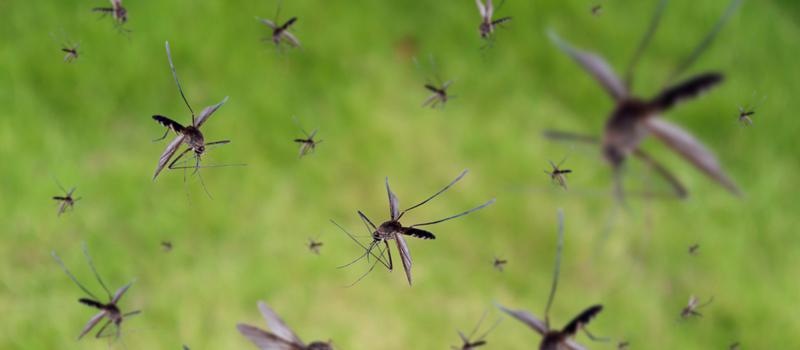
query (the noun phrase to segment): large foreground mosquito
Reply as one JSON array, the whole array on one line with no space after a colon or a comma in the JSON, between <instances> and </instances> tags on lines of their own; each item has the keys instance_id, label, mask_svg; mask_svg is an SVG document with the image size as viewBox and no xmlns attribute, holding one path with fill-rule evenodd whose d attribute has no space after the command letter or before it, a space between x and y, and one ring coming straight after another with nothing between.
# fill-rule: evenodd
<instances>
[{"instance_id":1,"label":"large foreground mosquito","mask_svg":"<svg viewBox=\"0 0 800 350\"><path fill-rule=\"evenodd\" d=\"M566 159L565 158L557 165L550 161L549 162L552 169L551 171L544 170L545 174L547 174L551 179L553 183L557 184L565 190L569 189L567 186L566 175L572 173L572 170L568 169L562 169L561 167Z\"/></svg>"},{"instance_id":2,"label":"large foreground mosquito","mask_svg":"<svg viewBox=\"0 0 800 350\"><path fill-rule=\"evenodd\" d=\"M488 39L492 36L497 26L509 21L513 18L509 17L504 17L494 20L493 17L495 9L491 0L486 0L485 6L482 0L476 0L476 4L478 8L481 18L481 22L479 26L479 31L481 38ZM502 7L504 0L498 8Z\"/></svg>"},{"instance_id":3,"label":"large foreground mosquito","mask_svg":"<svg viewBox=\"0 0 800 350\"><path fill-rule=\"evenodd\" d=\"M498 319L491 327L478 338L473 340L473 338L476 334L485 318L488 312L484 312L482 316L471 333L467 336L459 330L458 334L462 342L461 346L451 346L451 350L472 350L487 344L487 341L485 340L486 336L494 330L498 326L502 319Z\"/></svg>"},{"instance_id":4,"label":"large foreground mosquito","mask_svg":"<svg viewBox=\"0 0 800 350\"><path fill-rule=\"evenodd\" d=\"M713 302L713 297L706 302L700 305L699 299L692 294L689 299L687 306L682 309L681 313L681 317L684 319L694 316L695 317L702 317L703 315L699 312L697 310L706 306Z\"/></svg>"},{"instance_id":5,"label":"large foreground mosquito","mask_svg":"<svg viewBox=\"0 0 800 350\"><path fill-rule=\"evenodd\" d=\"M83 251L89 266L94 274L97 280L107 294L108 302L103 302L78 281L76 277L68 270L63 262L60 258L54 251L51 253L53 257L72 281L91 298L80 298L79 302L83 304L99 310L86 324L77 339L80 339L92 330L98 324L104 319L107 319L105 323L96 334L96 338L111 337L118 339L121 333L121 324L125 318L141 313L140 310L124 313L117 307L120 300L128 289L132 286L133 282L131 282L119 289L112 295L98 273L88 252L87 246L83 244ZM111 324L116 330L112 333L105 332Z\"/></svg>"},{"instance_id":6,"label":"large foreground mosquito","mask_svg":"<svg viewBox=\"0 0 800 350\"><path fill-rule=\"evenodd\" d=\"M289 28L297 21L297 17L292 17L281 25L280 22L280 14L281 6L279 3L276 13L274 21L256 17L256 19L270 28L272 32L270 37L264 40L270 40L274 43L276 47L280 48L282 42L285 42L292 47L300 47L300 42L293 34L289 32Z\"/></svg>"},{"instance_id":7,"label":"large foreground mosquito","mask_svg":"<svg viewBox=\"0 0 800 350\"><path fill-rule=\"evenodd\" d=\"M81 199L81 197L75 198L73 196L74 191L75 193L76 187L71 188L68 192L57 180L56 183L61 190L65 194L61 196L53 196L52 199L59 202L58 213L57 215L59 216L64 213L68 209L73 209L76 202Z\"/></svg>"},{"instance_id":8,"label":"large foreground mosquito","mask_svg":"<svg viewBox=\"0 0 800 350\"><path fill-rule=\"evenodd\" d=\"M168 42L166 42L166 50L171 70L180 94L191 114L192 124L185 126L171 119L161 115L154 115L152 118L162 125L167 128L163 136L155 141L160 141L167 137L170 130L177 134L177 135L167 146L161 155L152 179L154 180L167 164L169 169L193 169L199 175L202 184L202 177L198 172L200 168L231 166L232 165L212 165L200 166L201 156L207 151L208 146L228 144L231 140L223 140L211 142L206 142L200 128L217 109L227 102L228 97L226 97L219 103L215 105L207 107L195 118L195 113L186 98L179 81L171 56L170 47ZM189 151L194 151L195 166L176 166L176 163ZM185 143L188 147L177 156L174 160L170 161L182 143Z\"/></svg>"},{"instance_id":9,"label":"large foreground mosquito","mask_svg":"<svg viewBox=\"0 0 800 350\"><path fill-rule=\"evenodd\" d=\"M241 323L237 324L237 328L241 334L247 338L259 348L263 350L332 350L333 348L330 341L327 342L315 341L307 345L300 339L268 305L262 301L258 301L258 306L271 332L265 331L259 328L249 325Z\"/></svg>"},{"instance_id":10,"label":"large foreground mosquito","mask_svg":"<svg viewBox=\"0 0 800 350\"><path fill-rule=\"evenodd\" d=\"M97 7L92 9L93 12L99 12L105 14L111 14L113 18L119 26L124 25L128 20L126 8L122 6L122 0L110 0L112 7Z\"/></svg>"},{"instance_id":11,"label":"large foreground mosquito","mask_svg":"<svg viewBox=\"0 0 800 350\"><path fill-rule=\"evenodd\" d=\"M591 340L603 340L593 336L585 327L594 317L602 311L603 305L593 305L583 311L570 321L565 327L560 330L556 329L551 329L548 314L556 292L560 267L561 254L563 247L563 234L564 230L563 217L563 211L559 210L558 215L558 238L555 267L551 289L544 315L545 315L544 322L526 311L520 310L512 310L499 305L498 306L501 310L530 327L543 337L538 349L542 350L581 350L585 348L572 339L579 330L583 330Z\"/></svg>"},{"instance_id":12,"label":"large foreground mosquito","mask_svg":"<svg viewBox=\"0 0 800 350\"><path fill-rule=\"evenodd\" d=\"M323 140L313 140L319 129L315 129L309 134L295 121L298 126L303 134L304 134L304 138L295 138L293 141L296 143L300 144L299 152L299 156L302 157L306 155L315 151L317 145L323 142Z\"/></svg>"},{"instance_id":13,"label":"large foreground mosquito","mask_svg":"<svg viewBox=\"0 0 800 350\"><path fill-rule=\"evenodd\" d=\"M738 194L739 190L722 169L716 157L705 146L686 131L660 117L684 100L693 98L723 82L723 75L716 72L701 73L676 84L670 82L685 72L710 44L718 33L740 4L741 0L732 0L725 13L706 37L678 67L668 80L664 88L654 97L647 99L636 97L631 94L633 71L640 56L648 45L660 21L661 15L668 0L661 0L647 31L635 52L626 70L624 82L620 80L603 58L595 54L578 50L560 38L553 31L548 34L557 47L570 56L599 82L615 101L616 105L606 124L602 141L587 136L558 132L549 132L545 135L552 138L578 140L602 144L604 158L614 167L617 193L621 197L622 189L620 170L624 160L631 154L645 161L671 183L677 195L682 197L686 195L685 189L664 167L657 163L640 149L639 144L651 133L699 169L733 193Z\"/></svg>"},{"instance_id":14,"label":"large foreground mosquito","mask_svg":"<svg viewBox=\"0 0 800 350\"><path fill-rule=\"evenodd\" d=\"M376 261L369 270L358 279L356 283L370 272L378 262L382 263L390 272L393 268L391 252L388 241L395 240L401 260L409 285L413 284L411 271L412 261L404 236L409 236L422 239L435 239L435 235L428 231L420 229L418 227L436 224L463 216L483 208L495 202L494 198L481 205L458 214L438 220L405 226L401 225L400 220L404 214L423 205L443 193L466 175L469 170L464 170L460 175L445 187L428 198L400 212L398 198L390 189L389 182L387 176L385 183L389 201L390 219L377 226L362 212L358 211L360 217L371 233L372 241L369 246L365 246L349 233L339 226L349 237L365 250L364 254L342 267L349 266L362 258L371 256L376 257ZM377 246L381 255L375 255L371 250ZM381 259L384 252L388 254L388 262ZM383 250L379 247L382 242L387 250Z\"/></svg>"}]
</instances>

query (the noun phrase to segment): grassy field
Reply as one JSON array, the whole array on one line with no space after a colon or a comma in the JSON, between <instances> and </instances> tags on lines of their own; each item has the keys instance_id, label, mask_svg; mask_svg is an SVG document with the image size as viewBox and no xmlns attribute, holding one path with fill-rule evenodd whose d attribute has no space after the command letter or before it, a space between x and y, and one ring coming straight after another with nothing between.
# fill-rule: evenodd
<instances>
[{"instance_id":1,"label":"grassy field","mask_svg":"<svg viewBox=\"0 0 800 350\"><path fill-rule=\"evenodd\" d=\"M614 343L592 343L582 334L577 340L594 348L613 349L620 338L630 341L632 349L724 349L736 340L746 349L800 349L800 321L793 312L800 303L800 242L797 238L798 121L794 121L799 91L800 6L793 0L747 1L689 74L714 69L726 73L726 83L702 98L680 106L665 117L686 127L713 148L746 195L734 198L653 139L644 146L671 167L692 193L687 201L630 199L628 210L614 209L610 170L594 148L546 141L540 133L548 127L598 135L613 105L593 80L547 40L548 27L575 45L601 53L621 72L647 24L656 1L604 1L601 16L590 15L591 1L510 1L496 14L513 16L490 50L481 50L477 11L472 1L283 1L283 16L298 15L295 31L304 47L281 55L261 39L268 33L254 17L273 17L275 1L127 1L130 35L117 33L111 21L89 11L104 1L4 1L0 2L0 232L0 349L105 349L106 341L74 340L93 312L75 301L82 296L49 255L54 249L91 289L100 292L80 252L86 241L106 282L115 288L137 279L121 304L126 309L142 309L144 314L126 321L124 343L131 349L239 349L254 348L234 329L237 321L263 325L255 302L267 300L305 340L332 339L339 349L444 349L459 341L455 329L469 330L485 310L498 317L494 302L543 314L552 272L558 207L566 212L566 240L560 284L550 319L559 327L589 304L602 303L606 309L590 324L593 334L614 338ZM403 207L436 191L466 167L472 171L456 188L405 219L410 223L441 217L497 197L497 204L465 218L435 226L436 241L408 240L414 261L415 285L409 289L401 270L377 270L356 286L346 289L368 266L335 269L360 252L329 220L366 235L355 211L361 209L376 221L388 216L383 179L388 175ZM213 200L206 197L195 176L184 184L181 172L165 171L155 183L150 177L165 143L150 142L164 131L150 116L159 113L187 124L189 116L171 79L163 43L168 39L188 98L196 110L231 97L203 128L207 140L232 139L232 143L208 153L206 163L247 163L246 167L203 170ZM661 27L637 72L636 91L650 97L719 17L728 2L675 0L669 4ZM435 55L442 78L455 79L453 98L443 110L423 109L425 73L411 59ZM519 322L506 318L489 338L489 349L531 349L540 338ZM325 140L313 155L299 160L293 138L300 136L292 116ZM58 218L52 197L60 192L53 179L78 188L76 209ZM570 191L553 187L541 169L568 155ZM630 163L626 183L631 189L668 188L636 163ZM737 124L737 106L751 102L753 91L768 96L748 129ZM681 323L678 315L690 295L715 299L700 318ZM62 63L61 34L80 42L81 57L73 64ZM320 256L311 255L304 246L310 236L325 242ZM510 260L504 273L491 268L494 255ZM697 257L686 253L693 243L701 245ZM166 239L175 245L168 254L159 245Z\"/></svg>"}]
</instances>

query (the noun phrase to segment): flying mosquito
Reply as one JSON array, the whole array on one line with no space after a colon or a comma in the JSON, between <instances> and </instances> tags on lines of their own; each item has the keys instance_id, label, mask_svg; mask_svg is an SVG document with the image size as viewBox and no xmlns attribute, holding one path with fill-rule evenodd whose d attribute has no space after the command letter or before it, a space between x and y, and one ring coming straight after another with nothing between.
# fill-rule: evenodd
<instances>
[{"instance_id":1,"label":"flying mosquito","mask_svg":"<svg viewBox=\"0 0 800 350\"><path fill-rule=\"evenodd\" d=\"M761 99L761 101L755 105L748 105L744 107L740 106L739 109L739 115L738 119L740 123L744 126L751 126L753 122L751 116L755 115L756 113L755 109L762 104L766 97L766 96ZM754 95L755 97L755 92Z\"/></svg>"},{"instance_id":2,"label":"flying mosquito","mask_svg":"<svg viewBox=\"0 0 800 350\"><path fill-rule=\"evenodd\" d=\"M94 265L92 260L88 252L87 245L83 244L83 251L89 266L94 274L97 280L107 294L108 302L103 302L78 281L76 277L68 270L63 262L57 254L53 251L51 254L55 260L61 267L68 276L89 298L80 298L79 302L83 304L99 310L86 324L78 337L79 340L88 333L105 318L107 320L96 334L95 338L111 337L118 339L121 333L121 325L124 319L140 313L140 310L124 313L120 309L117 305L127 290L131 287L133 282L131 282L117 290L113 296L102 280ZM114 327L115 332L111 333L106 332L110 324Z\"/></svg>"},{"instance_id":3,"label":"flying mosquito","mask_svg":"<svg viewBox=\"0 0 800 350\"><path fill-rule=\"evenodd\" d=\"M172 242L168 241L162 241L161 244L162 249L164 252L168 252L172 251L173 247L173 246Z\"/></svg>"},{"instance_id":4,"label":"flying mosquito","mask_svg":"<svg viewBox=\"0 0 800 350\"><path fill-rule=\"evenodd\" d=\"M266 40L270 40L274 43L276 47L280 48L282 42L285 42L292 47L300 47L300 42L293 34L289 32L289 28L297 21L297 17L292 17L282 25L278 25L280 22L280 14L281 6L279 2L274 21L256 17L256 19L267 26L272 30L271 37L263 39Z\"/></svg>"},{"instance_id":5,"label":"flying mosquito","mask_svg":"<svg viewBox=\"0 0 800 350\"><path fill-rule=\"evenodd\" d=\"M568 169L562 169L561 167L564 162L567 159L565 158L557 165L550 161L549 162L552 169L551 171L544 170L544 173L548 175L554 183L559 185L565 190L567 190L567 186L566 175L572 173L572 170Z\"/></svg>"},{"instance_id":6,"label":"flying mosquito","mask_svg":"<svg viewBox=\"0 0 800 350\"><path fill-rule=\"evenodd\" d=\"M574 350L586 349L572 339L579 330L583 330L590 339L596 341L600 341L604 340L593 336L585 327L594 317L602 311L603 305L593 305L583 311L570 321L565 327L560 330L556 329L551 329L548 314L557 288L560 265L561 254L563 247L563 212L559 209L558 216L558 241L556 253L556 259L553 280L546 308L544 322L526 311L508 309L500 305L497 306L504 312L530 327L542 336L542 339L539 346L539 350L559 350L563 349Z\"/></svg>"},{"instance_id":7,"label":"flying mosquito","mask_svg":"<svg viewBox=\"0 0 800 350\"><path fill-rule=\"evenodd\" d=\"M696 243L688 247L688 253L693 256L695 256L699 254L699 251L700 245Z\"/></svg>"},{"instance_id":8,"label":"flying mosquito","mask_svg":"<svg viewBox=\"0 0 800 350\"><path fill-rule=\"evenodd\" d=\"M75 186L68 191L66 191L62 185L57 181L55 182L64 194L64 195L60 196L53 196L52 199L59 202L58 215L59 216L64 213L68 209L74 209L74 205L77 201L81 199L81 197L75 198L74 199L73 195L76 189Z\"/></svg>"},{"instance_id":9,"label":"flying mosquito","mask_svg":"<svg viewBox=\"0 0 800 350\"><path fill-rule=\"evenodd\" d=\"M122 0L110 0L112 7L99 7L93 8L92 12L99 12L105 15L107 14L111 14L113 19L116 21L118 26L124 25L128 19L127 14L127 10L122 5Z\"/></svg>"},{"instance_id":10,"label":"flying mosquito","mask_svg":"<svg viewBox=\"0 0 800 350\"><path fill-rule=\"evenodd\" d=\"M603 8L601 4L595 4L591 9L591 13L595 16L599 16L602 12L602 10Z\"/></svg>"},{"instance_id":11,"label":"flying mosquito","mask_svg":"<svg viewBox=\"0 0 800 350\"><path fill-rule=\"evenodd\" d=\"M241 323L237 324L237 328L241 334L247 338L259 348L263 350L332 350L333 348L330 341L326 342L315 341L307 345L297 336L269 306L260 300L257 305L271 332L265 331L256 327Z\"/></svg>"},{"instance_id":12,"label":"flying mosquito","mask_svg":"<svg viewBox=\"0 0 800 350\"><path fill-rule=\"evenodd\" d=\"M681 313L681 317L684 319L694 316L697 317L702 317L703 315L699 312L697 310L706 306L713 302L713 297L706 302L702 304L699 303L699 299L692 295L689 300L688 305L682 309Z\"/></svg>"},{"instance_id":13,"label":"flying mosquito","mask_svg":"<svg viewBox=\"0 0 800 350\"><path fill-rule=\"evenodd\" d=\"M80 47L80 42L76 43L71 42L62 31L62 35L63 39L59 40L52 32L50 35L53 39L53 40L61 45L61 50L64 54L63 62L67 63L72 63L73 61L78 59L80 53L78 50Z\"/></svg>"},{"instance_id":14,"label":"flying mosquito","mask_svg":"<svg viewBox=\"0 0 800 350\"><path fill-rule=\"evenodd\" d=\"M491 0L486 0L485 6L482 0L476 0L476 4L478 8L481 19L481 23L479 26L479 31L481 38L486 39L491 38L497 26L509 21L513 18L509 17L504 17L494 20L493 17L495 9ZM504 0L498 7L498 9L503 6Z\"/></svg>"},{"instance_id":15,"label":"flying mosquito","mask_svg":"<svg viewBox=\"0 0 800 350\"><path fill-rule=\"evenodd\" d=\"M617 349L620 350L627 350L629 347L629 342L627 341L622 341L617 344Z\"/></svg>"},{"instance_id":16,"label":"flying mosquito","mask_svg":"<svg viewBox=\"0 0 800 350\"><path fill-rule=\"evenodd\" d=\"M495 257L493 261L493 264L494 268L501 272L503 272L505 266L508 262L507 260L501 259L497 257Z\"/></svg>"},{"instance_id":17,"label":"flying mosquito","mask_svg":"<svg viewBox=\"0 0 800 350\"><path fill-rule=\"evenodd\" d=\"M487 341L485 340L486 336L496 328L503 319L498 319L485 333L476 339L472 340L473 336L475 336L486 316L488 312L484 312L484 313L469 336L465 336L461 331L458 331L458 334L462 342L462 346L451 346L451 350L472 350L487 344Z\"/></svg>"},{"instance_id":18,"label":"flying mosquito","mask_svg":"<svg viewBox=\"0 0 800 350\"><path fill-rule=\"evenodd\" d=\"M186 97L179 82L178 77L171 56L170 48L168 42L166 42L166 50L171 70L180 94L191 114L192 122L190 125L184 126L173 120L161 115L154 115L152 118L160 124L167 128L163 136L155 141L160 141L167 137L171 130L177 135L167 146L161 155L156 168L153 178L154 181L159 174L167 164L169 169L194 169L194 173L198 174L202 185L202 177L199 172L200 168L231 166L234 165L212 165L200 166L201 156L207 151L208 146L228 144L231 140L223 140L211 142L205 142L204 136L199 129L215 111L228 101L228 97L226 97L219 103L215 105L207 107L195 118L195 114ZM176 163L189 151L194 151L195 166L176 166ZM188 147L170 162L170 161L182 143L185 143ZM203 187L205 191L204 183Z\"/></svg>"},{"instance_id":19,"label":"flying mosquito","mask_svg":"<svg viewBox=\"0 0 800 350\"><path fill-rule=\"evenodd\" d=\"M740 343L738 342L732 343L729 347L730 350L739 350L740 348Z\"/></svg>"},{"instance_id":20,"label":"flying mosquito","mask_svg":"<svg viewBox=\"0 0 800 350\"><path fill-rule=\"evenodd\" d=\"M366 252L353 261L340 267L346 267L365 257L374 256L376 260L368 271L361 276L354 284L371 272L378 262L382 263L390 272L393 268L391 252L388 241L395 240L401 260L409 285L413 284L411 271L412 261L408 247L403 236L409 236L422 239L435 239L435 235L428 231L420 229L418 227L436 224L463 216L481 209L495 202L494 198L481 205L458 214L438 220L405 226L401 225L400 220L404 214L423 205L443 193L466 175L469 170L464 170L456 179L442 189L423 201L408 208L400 211L398 197L390 190L388 176L385 181L390 210L390 219L377 226L363 213L359 209L358 214L371 233L372 241L369 246L365 246L352 235L335 223L341 229ZM380 255L375 255L372 251L375 246L379 247ZM384 261L382 257L384 252L388 254L388 262ZM387 250L380 248L382 242Z\"/></svg>"},{"instance_id":21,"label":"flying mosquito","mask_svg":"<svg viewBox=\"0 0 800 350\"><path fill-rule=\"evenodd\" d=\"M313 239L309 238L308 243L308 247L309 251L313 252L314 254L319 255L320 251L320 248L323 246L323 242Z\"/></svg>"},{"instance_id":22,"label":"flying mosquito","mask_svg":"<svg viewBox=\"0 0 800 350\"><path fill-rule=\"evenodd\" d=\"M684 100L693 98L723 82L723 75L716 72L701 73L674 85L671 81L685 72L711 43L728 19L733 15L741 0L732 0L725 13L711 31L689 56L674 72L661 91L652 98L639 98L631 94L633 71L640 56L647 46L657 27L664 9L668 0L660 0L654 16L647 31L635 52L626 70L624 81L620 80L603 58L595 54L576 49L551 31L549 34L552 41L596 79L615 101L616 105L607 122L602 140L577 134L547 131L544 136L551 138L582 141L601 145L604 157L613 167L615 175L615 183L617 198L622 199L621 168L626 158L632 154L646 162L671 184L678 197L686 197L686 189L673 175L640 149L639 144L651 133L699 169L733 193L739 195L739 190L722 169L716 157L707 148L684 129L660 117Z\"/></svg>"},{"instance_id":23,"label":"flying mosquito","mask_svg":"<svg viewBox=\"0 0 800 350\"><path fill-rule=\"evenodd\" d=\"M319 129L315 129L309 134L295 121L303 134L305 138L295 138L293 141L296 143L300 144L299 154L300 158L306 155L315 151L317 145L323 142L323 140L313 140Z\"/></svg>"},{"instance_id":24,"label":"flying mosquito","mask_svg":"<svg viewBox=\"0 0 800 350\"><path fill-rule=\"evenodd\" d=\"M439 77L439 73L433 56L432 54L429 58L435 81L431 81L431 78L426 78L426 82L423 87L432 93L422 104L422 107L427 107L434 108L439 107L443 109L448 100L457 97L448 94L447 89L455 82L452 80L444 81ZM422 66L414 57L414 61L418 69L423 70Z\"/></svg>"}]
</instances>

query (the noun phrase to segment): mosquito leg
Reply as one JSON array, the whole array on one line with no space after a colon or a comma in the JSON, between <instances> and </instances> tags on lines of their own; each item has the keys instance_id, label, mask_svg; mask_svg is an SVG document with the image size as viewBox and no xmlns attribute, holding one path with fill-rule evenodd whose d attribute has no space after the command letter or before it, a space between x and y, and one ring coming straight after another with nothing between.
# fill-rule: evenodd
<instances>
[{"instance_id":1,"label":"mosquito leg","mask_svg":"<svg viewBox=\"0 0 800 350\"><path fill-rule=\"evenodd\" d=\"M96 333L95 338L98 339L105 337L109 336L108 335L104 335L105 330L107 329L109 325L113 322L111 319L108 319L105 324L101 327L99 331Z\"/></svg>"},{"instance_id":2,"label":"mosquito leg","mask_svg":"<svg viewBox=\"0 0 800 350\"><path fill-rule=\"evenodd\" d=\"M587 328L582 328L584 332L590 340L597 342L607 342L611 340L611 338L607 337L597 337L592 334L592 332L591 334Z\"/></svg>"},{"instance_id":3,"label":"mosquito leg","mask_svg":"<svg viewBox=\"0 0 800 350\"><path fill-rule=\"evenodd\" d=\"M557 288L560 269L561 258L564 241L564 218L563 209L558 209L558 239L557 243L555 264L552 284L545 311L545 325L549 327L549 311L551 307Z\"/></svg>"},{"instance_id":4,"label":"mosquito leg","mask_svg":"<svg viewBox=\"0 0 800 350\"><path fill-rule=\"evenodd\" d=\"M107 293L107 294L110 301L112 299L112 295L98 273L91 257L88 252L88 247L86 243L84 241L83 246L83 252L86 259L90 267L96 278L100 284Z\"/></svg>"},{"instance_id":5,"label":"mosquito leg","mask_svg":"<svg viewBox=\"0 0 800 350\"><path fill-rule=\"evenodd\" d=\"M209 199L213 199L213 198L207 188L202 177L202 175L199 171L199 168L198 168L194 170L197 174L201 184L205 192L209 198Z\"/></svg>"},{"instance_id":6,"label":"mosquito leg","mask_svg":"<svg viewBox=\"0 0 800 350\"><path fill-rule=\"evenodd\" d=\"M171 169L175 169L174 165L188 152L193 149L191 147L186 149L182 152L169 164L168 168Z\"/></svg>"},{"instance_id":7,"label":"mosquito leg","mask_svg":"<svg viewBox=\"0 0 800 350\"><path fill-rule=\"evenodd\" d=\"M63 262L57 254L52 250L51 254L56 262L59 264L62 269L75 284L85 293L93 299L100 300L78 281L76 277L67 269Z\"/></svg>"},{"instance_id":8,"label":"mosquito leg","mask_svg":"<svg viewBox=\"0 0 800 350\"><path fill-rule=\"evenodd\" d=\"M422 205L423 205L446 191L460 180L467 174L468 170L466 169L446 186L442 189L423 201L404 210L400 214L398 218L402 217L405 213Z\"/></svg>"},{"instance_id":9,"label":"mosquito leg","mask_svg":"<svg viewBox=\"0 0 800 350\"><path fill-rule=\"evenodd\" d=\"M415 227L420 226L431 225L439 223L457 218L471 213L477 211L494 203L496 199L492 199L487 202L477 207L473 208L461 213L442 219L434 221L417 224L412 225L409 227Z\"/></svg>"},{"instance_id":10,"label":"mosquito leg","mask_svg":"<svg viewBox=\"0 0 800 350\"><path fill-rule=\"evenodd\" d=\"M390 248L388 244L388 241L384 240L383 242L384 242L386 249L386 250L388 257L388 265L387 267L389 271L392 271L393 269L392 257Z\"/></svg>"},{"instance_id":11,"label":"mosquito leg","mask_svg":"<svg viewBox=\"0 0 800 350\"><path fill-rule=\"evenodd\" d=\"M162 137L152 140L152 142L156 142L160 141L164 139L168 136L170 130L168 129L167 129Z\"/></svg>"}]
</instances>

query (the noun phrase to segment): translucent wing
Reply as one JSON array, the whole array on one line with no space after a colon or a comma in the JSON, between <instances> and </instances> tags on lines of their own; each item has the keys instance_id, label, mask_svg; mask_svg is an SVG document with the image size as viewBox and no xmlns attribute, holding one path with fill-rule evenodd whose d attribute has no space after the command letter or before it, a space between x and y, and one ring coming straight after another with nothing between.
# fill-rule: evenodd
<instances>
[{"instance_id":1,"label":"translucent wing","mask_svg":"<svg viewBox=\"0 0 800 350\"><path fill-rule=\"evenodd\" d=\"M490 19L494 16L493 15L494 8L492 0L487 0L486 3L485 7L486 17Z\"/></svg>"},{"instance_id":2,"label":"translucent wing","mask_svg":"<svg viewBox=\"0 0 800 350\"><path fill-rule=\"evenodd\" d=\"M738 188L727 176L722 169L715 156L704 145L683 129L661 118L649 118L644 122L648 129L658 138L668 146L710 177L725 187L734 194L739 195L740 193Z\"/></svg>"},{"instance_id":3,"label":"translucent wing","mask_svg":"<svg viewBox=\"0 0 800 350\"><path fill-rule=\"evenodd\" d=\"M422 105L422 107L426 107L432 103L432 102L438 98L438 94L433 94L425 100Z\"/></svg>"},{"instance_id":4,"label":"translucent wing","mask_svg":"<svg viewBox=\"0 0 800 350\"><path fill-rule=\"evenodd\" d=\"M195 123L195 127L199 128L215 111L228 101L227 95L221 102L215 105L207 107L203 110L197 118Z\"/></svg>"},{"instance_id":5,"label":"translucent wing","mask_svg":"<svg viewBox=\"0 0 800 350\"><path fill-rule=\"evenodd\" d=\"M133 282L132 282L117 290L114 295L111 302L113 303L117 303L131 286L132 286Z\"/></svg>"},{"instance_id":6,"label":"translucent wing","mask_svg":"<svg viewBox=\"0 0 800 350\"><path fill-rule=\"evenodd\" d=\"M284 30L282 34L282 38L284 38L291 46L295 47L299 47L300 43L298 39L291 33L287 30Z\"/></svg>"},{"instance_id":7,"label":"translucent wing","mask_svg":"<svg viewBox=\"0 0 800 350\"><path fill-rule=\"evenodd\" d=\"M389 184L388 177L386 177L385 182L390 208L390 216L392 220L397 220L400 216L398 199L396 195L391 191Z\"/></svg>"},{"instance_id":8,"label":"translucent wing","mask_svg":"<svg viewBox=\"0 0 800 350\"><path fill-rule=\"evenodd\" d=\"M412 283L412 275L411 273L412 261L409 250L406 243L404 239L401 235L396 235L395 238L397 242L397 245L402 264L409 284L410 286Z\"/></svg>"},{"instance_id":9,"label":"translucent wing","mask_svg":"<svg viewBox=\"0 0 800 350\"><path fill-rule=\"evenodd\" d=\"M167 164L175 153L183 141L185 137L184 135L177 135L172 141L165 149L161 155L155 171L153 177L154 181L159 174Z\"/></svg>"},{"instance_id":10,"label":"translucent wing","mask_svg":"<svg viewBox=\"0 0 800 350\"><path fill-rule=\"evenodd\" d=\"M258 347L263 350L301 350L305 348L297 345L298 344L293 344L273 334L252 326L244 324L237 324L237 328L241 334L247 338Z\"/></svg>"},{"instance_id":11,"label":"translucent wing","mask_svg":"<svg viewBox=\"0 0 800 350\"><path fill-rule=\"evenodd\" d=\"M271 20L265 19L260 18L256 17L258 20L272 29L276 29L277 27Z\"/></svg>"},{"instance_id":12,"label":"translucent wing","mask_svg":"<svg viewBox=\"0 0 800 350\"><path fill-rule=\"evenodd\" d=\"M483 5L482 0L475 0L480 14L481 18L485 18L486 16L487 10L486 12L486 7Z\"/></svg>"},{"instance_id":13,"label":"translucent wing","mask_svg":"<svg viewBox=\"0 0 800 350\"><path fill-rule=\"evenodd\" d=\"M613 70L603 58L595 54L578 50L574 48L568 43L560 38L553 30L548 33L551 40L556 46L570 56L598 81L605 90L617 101L625 98L629 95L627 89Z\"/></svg>"},{"instance_id":14,"label":"translucent wing","mask_svg":"<svg viewBox=\"0 0 800 350\"><path fill-rule=\"evenodd\" d=\"M500 305L496 305L500 310L508 314L514 318L518 320L527 325L541 335L544 335L548 330L544 322L527 312L522 310L514 310L508 309Z\"/></svg>"},{"instance_id":15,"label":"translucent wing","mask_svg":"<svg viewBox=\"0 0 800 350\"><path fill-rule=\"evenodd\" d=\"M106 313L105 311L101 311L90 319L83 329L82 331L78 337L78 339L80 339L88 333L105 317Z\"/></svg>"},{"instance_id":16,"label":"translucent wing","mask_svg":"<svg viewBox=\"0 0 800 350\"><path fill-rule=\"evenodd\" d=\"M305 347L304 343L267 304L260 300L257 305L268 326L273 333L279 337L289 342Z\"/></svg>"},{"instance_id":17,"label":"translucent wing","mask_svg":"<svg viewBox=\"0 0 800 350\"><path fill-rule=\"evenodd\" d=\"M122 5L122 0L110 0L111 3L115 8L123 6Z\"/></svg>"}]
</instances>

